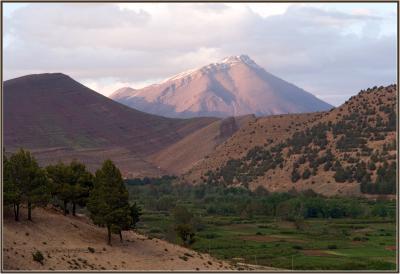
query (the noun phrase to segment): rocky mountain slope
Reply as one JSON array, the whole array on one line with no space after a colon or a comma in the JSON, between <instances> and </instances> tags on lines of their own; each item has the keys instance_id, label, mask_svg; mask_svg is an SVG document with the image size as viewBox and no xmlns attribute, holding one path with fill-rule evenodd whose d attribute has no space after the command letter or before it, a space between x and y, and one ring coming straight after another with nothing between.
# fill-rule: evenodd
<instances>
[{"instance_id":1,"label":"rocky mountain slope","mask_svg":"<svg viewBox=\"0 0 400 274\"><path fill-rule=\"evenodd\" d=\"M13 151L21 147L31 150L41 163L45 164L60 160L71 160L75 158L84 161L92 169L98 166L104 159L109 158L113 159L125 174L138 175L137 171L154 176L163 172L157 167L143 158L159 151L217 120L216 118L173 119L152 115L135 110L118 103L93 91L61 73L47 74L29 75L10 80L4 82L3 106L4 136L4 143L6 151Z\"/></svg>"},{"instance_id":2,"label":"rocky mountain slope","mask_svg":"<svg viewBox=\"0 0 400 274\"><path fill-rule=\"evenodd\" d=\"M311 112L329 110L332 106L322 101L306 91L271 74L258 65L246 55L227 57L220 62L211 64L198 69L189 70L174 76L160 83L136 90L128 87L123 88L113 93L110 98L133 108L151 113L168 117L188 117L209 116L220 117L239 116L249 114L254 114L258 116L277 114Z\"/></svg>"},{"instance_id":3,"label":"rocky mountain slope","mask_svg":"<svg viewBox=\"0 0 400 274\"><path fill-rule=\"evenodd\" d=\"M271 191L283 191L312 189L317 192L327 195L358 195L362 193L375 194L390 194L395 192L396 150L396 85L385 87L377 87L363 91L349 99L345 104L328 112L309 114L266 117L254 120L217 149L183 176L183 180L192 183L208 182L229 185L244 185L254 189L261 186Z\"/></svg>"}]
</instances>

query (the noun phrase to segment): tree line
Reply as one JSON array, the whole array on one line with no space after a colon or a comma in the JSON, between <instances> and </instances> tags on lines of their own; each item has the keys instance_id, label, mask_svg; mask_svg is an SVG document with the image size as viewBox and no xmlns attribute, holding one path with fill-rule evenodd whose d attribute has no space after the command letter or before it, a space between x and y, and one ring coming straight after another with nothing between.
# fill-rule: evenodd
<instances>
[{"instance_id":1,"label":"tree line","mask_svg":"<svg viewBox=\"0 0 400 274\"><path fill-rule=\"evenodd\" d=\"M36 206L45 206L50 203L57 205L59 200L65 216L70 213L67 207L72 206L72 215L76 216L76 206L85 207L89 210L89 216L95 225L107 228L107 242L111 245L111 233L119 234L121 242L123 230L135 229L141 214L141 208L135 203L129 203L129 194L126 188L120 171L111 160L105 160L101 167L93 174L89 172L84 164L74 160L68 164L60 163L41 168L29 151L21 149L8 158L4 156L3 161L3 179L4 207L12 207L15 221L20 221L20 209L22 204L26 205L28 220L32 221L32 209Z\"/></svg>"},{"instance_id":2,"label":"tree line","mask_svg":"<svg viewBox=\"0 0 400 274\"><path fill-rule=\"evenodd\" d=\"M183 205L197 213L202 212L209 216L236 216L245 219L257 216L264 216L274 218L279 218L287 220L317 218L335 219L340 218L366 218L385 217L394 218L396 212L393 202L384 200L374 201L363 198L347 197L326 197L309 190L300 192L293 190L281 193L269 192L261 186L253 191L243 187L225 187L220 185L208 184L191 185L187 184L174 184L173 180L164 179L162 183L155 185L151 183L128 183L128 190L131 194L131 198L141 204L144 209L151 211L168 212L174 217L176 208ZM195 228L201 220L196 220Z\"/></svg>"}]
</instances>

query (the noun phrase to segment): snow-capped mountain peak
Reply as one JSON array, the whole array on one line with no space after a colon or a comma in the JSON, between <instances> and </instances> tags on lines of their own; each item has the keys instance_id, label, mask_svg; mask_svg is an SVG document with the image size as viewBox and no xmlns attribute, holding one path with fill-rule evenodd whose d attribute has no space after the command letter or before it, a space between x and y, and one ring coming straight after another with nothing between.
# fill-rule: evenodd
<instances>
[{"instance_id":1,"label":"snow-capped mountain peak","mask_svg":"<svg viewBox=\"0 0 400 274\"><path fill-rule=\"evenodd\" d=\"M333 107L309 93L267 72L247 55L238 55L225 58L218 62L177 74L159 83L135 91L125 92L123 97L117 93L110 96L114 100L140 110L164 116L186 118L200 116L216 116L220 117L237 116L249 114L262 115L308 112L327 110Z\"/></svg>"},{"instance_id":2,"label":"snow-capped mountain peak","mask_svg":"<svg viewBox=\"0 0 400 274\"><path fill-rule=\"evenodd\" d=\"M250 66L259 67L248 55L243 55L243 54L241 55L225 57L221 62L222 64L233 65L240 63L242 63L246 64Z\"/></svg>"},{"instance_id":3,"label":"snow-capped mountain peak","mask_svg":"<svg viewBox=\"0 0 400 274\"><path fill-rule=\"evenodd\" d=\"M212 72L219 69L228 69L234 65L243 64L256 68L262 68L254 62L248 55L242 55L244 54L240 55L232 56L227 57L216 63L212 63L208 65L193 69L190 69L175 75L166 79L160 83L158 84L162 84L169 81L177 80L189 77L192 77L199 72L206 73Z\"/></svg>"}]
</instances>

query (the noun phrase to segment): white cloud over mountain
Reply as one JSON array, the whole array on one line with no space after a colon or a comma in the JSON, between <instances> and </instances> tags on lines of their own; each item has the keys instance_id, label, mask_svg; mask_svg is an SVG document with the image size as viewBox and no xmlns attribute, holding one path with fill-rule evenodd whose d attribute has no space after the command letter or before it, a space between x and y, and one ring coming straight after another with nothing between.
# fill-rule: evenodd
<instances>
[{"instance_id":1,"label":"white cloud over mountain","mask_svg":"<svg viewBox=\"0 0 400 274\"><path fill-rule=\"evenodd\" d=\"M272 4L168 3L89 4L77 3L32 3L14 10L4 17L4 71L6 79L30 73L49 72L64 72L107 95L120 85L127 85L138 88L188 69L208 64L229 55L248 54L258 63L272 73L276 74L334 104L341 103L360 89L376 85L393 83L396 78L396 3L345 4Z\"/></svg>"}]
</instances>

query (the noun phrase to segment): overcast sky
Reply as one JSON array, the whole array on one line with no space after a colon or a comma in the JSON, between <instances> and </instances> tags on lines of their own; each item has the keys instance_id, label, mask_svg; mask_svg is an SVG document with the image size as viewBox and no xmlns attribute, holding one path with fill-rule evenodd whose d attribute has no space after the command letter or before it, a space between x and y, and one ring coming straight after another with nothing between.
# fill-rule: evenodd
<instances>
[{"instance_id":1,"label":"overcast sky","mask_svg":"<svg viewBox=\"0 0 400 274\"><path fill-rule=\"evenodd\" d=\"M4 78L8 79L32 73L62 72L103 94L108 95L118 88L125 86L140 88L167 78L182 71L212 63L231 55L246 54L268 71L314 94L320 98L334 105L340 104L360 90L368 87L391 84L396 82L397 38L396 3L317 3L309 4L265 3L205 3L126 3L122 4L54 3L3 3L4 36Z\"/></svg>"}]
</instances>

